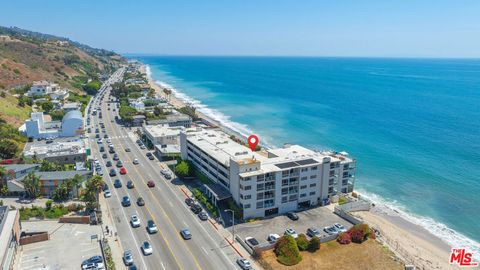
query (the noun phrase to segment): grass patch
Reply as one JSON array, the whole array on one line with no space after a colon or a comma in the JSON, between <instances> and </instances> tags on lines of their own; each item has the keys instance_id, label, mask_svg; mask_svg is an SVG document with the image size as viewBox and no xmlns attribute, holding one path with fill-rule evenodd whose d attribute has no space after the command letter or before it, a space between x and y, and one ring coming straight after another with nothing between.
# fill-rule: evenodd
<instances>
[{"instance_id":1,"label":"grass patch","mask_svg":"<svg viewBox=\"0 0 480 270\"><path fill-rule=\"evenodd\" d=\"M31 107L27 105L23 107L18 106L18 99L10 94L6 94L5 97L0 97L0 117L4 119L16 127L19 127L24 121L30 117Z\"/></svg>"},{"instance_id":2,"label":"grass patch","mask_svg":"<svg viewBox=\"0 0 480 270\"><path fill-rule=\"evenodd\" d=\"M20 219L25 221L31 218L46 219L44 218L53 219L57 219L71 212L76 211L83 209L83 206L79 205L73 205L75 206L70 205L66 208L63 204L54 206L49 209L44 208L35 206L28 208L23 207L19 209L20 215Z\"/></svg>"}]
</instances>

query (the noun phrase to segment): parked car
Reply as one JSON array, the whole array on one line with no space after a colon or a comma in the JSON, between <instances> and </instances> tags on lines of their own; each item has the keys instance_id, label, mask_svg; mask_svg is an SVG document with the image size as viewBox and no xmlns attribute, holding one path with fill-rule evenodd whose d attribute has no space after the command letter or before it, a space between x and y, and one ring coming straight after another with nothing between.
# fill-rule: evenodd
<instances>
[{"instance_id":1,"label":"parked car","mask_svg":"<svg viewBox=\"0 0 480 270\"><path fill-rule=\"evenodd\" d=\"M142 144L143 145L140 145L141 150L142 149L146 149L146 146Z\"/></svg>"},{"instance_id":2,"label":"parked car","mask_svg":"<svg viewBox=\"0 0 480 270\"><path fill-rule=\"evenodd\" d=\"M114 182L114 187L117 188L121 188L122 187L122 183L121 183L120 179L116 179Z\"/></svg>"},{"instance_id":3,"label":"parked car","mask_svg":"<svg viewBox=\"0 0 480 270\"><path fill-rule=\"evenodd\" d=\"M93 263L103 263L103 257L99 255L95 255L97 256L93 256L88 259L87 259L82 262L82 267L84 264Z\"/></svg>"},{"instance_id":4,"label":"parked car","mask_svg":"<svg viewBox=\"0 0 480 270\"><path fill-rule=\"evenodd\" d=\"M131 218L130 222L132 226L132 227L137 228L135 227L140 227L141 223L140 225L140 220L138 216L136 215L132 215Z\"/></svg>"},{"instance_id":5,"label":"parked car","mask_svg":"<svg viewBox=\"0 0 480 270\"><path fill-rule=\"evenodd\" d=\"M190 205L194 204L194 200L190 198L186 198L185 201L185 202L188 206L192 206Z\"/></svg>"},{"instance_id":6,"label":"parked car","mask_svg":"<svg viewBox=\"0 0 480 270\"><path fill-rule=\"evenodd\" d=\"M123 167L123 164L121 160L118 160L116 164L116 168L117 166L118 168Z\"/></svg>"},{"instance_id":7,"label":"parked car","mask_svg":"<svg viewBox=\"0 0 480 270\"><path fill-rule=\"evenodd\" d=\"M318 229L311 227L309 229L308 227L306 234L307 232L307 235L311 237L316 237L314 236L319 237L320 235L320 231Z\"/></svg>"},{"instance_id":8,"label":"parked car","mask_svg":"<svg viewBox=\"0 0 480 270\"><path fill-rule=\"evenodd\" d=\"M144 206L145 204L145 202L142 197L139 197L137 200L137 205L140 206Z\"/></svg>"},{"instance_id":9,"label":"parked car","mask_svg":"<svg viewBox=\"0 0 480 270\"><path fill-rule=\"evenodd\" d=\"M137 266L134 264L133 264L129 266L127 270L138 270Z\"/></svg>"},{"instance_id":10,"label":"parked car","mask_svg":"<svg viewBox=\"0 0 480 270\"><path fill-rule=\"evenodd\" d=\"M158 232L158 229L156 225L153 220L148 220L147 225L147 231L151 234Z\"/></svg>"},{"instance_id":11,"label":"parked car","mask_svg":"<svg viewBox=\"0 0 480 270\"><path fill-rule=\"evenodd\" d=\"M198 213L198 218L199 216L200 220L204 221L208 220L208 216L205 212L201 211L203 212Z\"/></svg>"},{"instance_id":12,"label":"parked car","mask_svg":"<svg viewBox=\"0 0 480 270\"><path fill-rule=\"evenodd\" d=\"M245 244L246 242L248 246L249 245L252 249L253 248L258 245L259 245L259 242L253 237L246 237L245 240Z\"/></svg>"},{"instance_id":13,"label":"parked car","mask_svg":"<svg viewBox=\"0 0 480 270\"><path fill-rule=\"evenodd\" d=\"M161 174L168 180L172 178L171 174L168 170L164 169L162 171L161 169Z\"/></svg>"},{"instance_id":14,"label":"parked car","mask_svg":"<svg viewBox=\"0 0 480 270\"><path fill-rule=\"evenodd\" d=\"M131 204L130 200L128 196L124 196L122 200L122 205L125 207L127 207L131 205Z\"/></svg>"},{"instance_id":15,"label":"parked car","mask_svg":"<svg viewBox=\"0 0 480 270\"><path fill-rule=\"evenodd\" d=\"M324 227L324 231L330 235L336 234L338 233L334 226L327 226L329 227Z\"/></svg>"},{"instance_id":16,"label":"parked car","mask_svg":"<svg viewBox=\"0 0 480 270\"><path fill-rule=\"evenodd\" d=\"M131 149L127 147L128 148L125 148L126 153L127 152L131 152Z\"/></svg>"},{"instance_id":17,"label":"parked car","mask_svg":"<svg viewBox=\"0 0 480 270\"><path fill-rule=\"evenodd\" d=\"M125 167L121 167L120 170L120 174L124 175L127 174L127 169L126 171Z\"/></svg>"},{"instance_id":18,"label":"parked car","mask_svg":"<svg viewBox=\"0 0 480 270\"><path fill-rule=\"evenodd\" d=\"M111 167L112 166L112 162L111 161L107 161L106 163L106 167Z\"/></svg>"},{"instance_id":19,"label":"parked car","mask_svg":"<svg viewBox=\"0 0 480 270\"><path fill-rule=\"evenodd\" d=\"M347 230L344 226L338 223L334 223L333 225L337 231L337 232L341 233L342 232L346 232Z\"/></svg>"},{"instance_id":20,"label":"parked car","mask_svg":"<svg viewBox=\"0 0 480 270\"><path fill-rule=\"evenodd\" d=\"M151 188L155 187L155 185L154 181L150 180L147 182L147 186Z\"/></svg>"},{"instance_id":21,"label":"parked car","mask_svg":"<svg viewBox=\"0 0 480 270\"><path fill-rule=\"evenodd\" d=\"M134 188L134 184L133 181L129 180L127 183L127 188L131 189Z\"/></svg>"},{"instance_id":22,"label":"parked car","mask_svg":"<svg viewBox=\"0 0 480 270\"><path fill-rule=\"evenodd\" d=\"M286 229L284 234L287 235L289 235L293 237L293 238L297 238L298 236L297 232L292 228L287 228L289 229Z\"/></svg>"},{"instance_id":23,"label":"parked car","mask_svg":"<svg viewBox=\"0 0 480 270\"><path fill-rule=\"evenodd\" d=\"M276 243L280 238L281 237L277 234L269 234L268 238L267 236L267 241L269 241L271 243Z\"/></svg>"},{"instance_id":24,"label":"parked car","mask_svg":"<svg viewBox=\"0 0 480 270\"><path fill-rule=\"evenodd\" d=\"M149 161L150 160L154 160L155 159L153 155L149 155L151 156L148 156Z\"/></svg>"},{"instance_id":25,"label":"parked car","mask_svg":"<svg viewBox=\"0 0 480 270\"><path fill-rule=\"evenodd\" d=\"M244 270L248 270L252 269L251 263L246 259L242 258L238 258L236 261L239 266Z\"/></svg>"},{"instance_id":26,"label":"parked car","mask_svg":"<svg viewBox=\"0 0 480 270\"><path fill-rule=\"evenodd\" d=\"M112 195L110 190L106 190L104 193L104 197L107 198L111 197L111 195Z\"/></svg>"},{"instance_id":27,"label":"parked car","mask_svg":"<svg viewBox=\"0 0 480 270\"><path fill-rule=\"evenodd\" d=\"M144 241L141 247L142 251L144 255L149 255L153 253L153 249L151 245L148 241Z\"/></svg>"},{"instance_id":28,"label":"parked car","mask_svg":"<svg viewBox=\"0 0 480 270\"><path fill-rule=\"evenodd\" d=\"M193 213L197 214L201 212L202 211L202 207L200 205L196 204L192 204L190 207L190 208L193 212Z\"/></svg>"},{"instance_id":29,"label":"parked car","mask_svg":"<svg viewBox=\"0 0 480 270\"><path fill-rule=\"evenodd\" d=\"M116 172L115 169L111 169L109 173L109 174L111 177L116 176Z\"/></svg>"},{"instance_id":30,"label":"parked car","mask_svg":"<svg viewBox=\"0 0 480 270\"><path fill-rule=\"evenodd\" d=\"M189 230L185 228L186 229L182 229L180 232L180 233L183 238L183 239L187 240L191 239L192 236Z\"/></svg>"},{"instance_id":31,"label":"parked car","mask_svg":"<svg viewBox=\"0 0 480 270\"><path fill-rule=\"evenodd\" d=\"M298 220L299 218L297 214L293 212L289 212L285 215L287 215L287 217L294 221Z\"/></svg>"},{"instance_id":32,"label":"parked car","mask_svg":"<svg viewBox=\"0 0 480 270\"><path fill-rule=\"evenodd\" d=\"M134 263L133 258L132 252L129 250L128 250L124 252L123 256L123 260L126 266L132 265Z\"/></svg>"},{"instance_id":33,"label":"parked car","mask_svg":"<svg viewBox=\"0 0 480 270\"><path fill-rule=\"evenodd\" d=\"M138 159L136 158L133 159L133 164L136 165L140 164L139 163Z\"/></svg>"}]
</instances>

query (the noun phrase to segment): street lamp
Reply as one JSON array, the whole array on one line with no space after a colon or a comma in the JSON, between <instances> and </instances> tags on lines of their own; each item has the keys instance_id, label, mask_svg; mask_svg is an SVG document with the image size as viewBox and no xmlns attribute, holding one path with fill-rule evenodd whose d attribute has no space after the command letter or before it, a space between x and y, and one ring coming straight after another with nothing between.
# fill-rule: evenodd
<instances>
[{"instance_id":1,"label":"street lamp","mask_svg":"<svg viewBox=\"0 0 480 270\"><path fill-rule=\"evenodd\" d=\"M235 241L235 224L234 215L234 211L230 209L225 209L224 212L231 212L232 214L232 245Z\"/></svg>"}]
</instances>

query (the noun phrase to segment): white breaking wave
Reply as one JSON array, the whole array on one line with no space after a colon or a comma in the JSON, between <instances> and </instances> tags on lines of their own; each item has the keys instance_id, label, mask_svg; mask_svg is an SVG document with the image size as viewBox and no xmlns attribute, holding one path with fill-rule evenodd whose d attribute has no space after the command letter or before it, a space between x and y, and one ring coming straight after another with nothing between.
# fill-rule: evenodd
<instances>
[{"instance_id":1,"label":"white breaking wave","mask_svg":"<svg viewBox=\"0 0 480 270\"><path fill-rule=\"evenodd\" d=\"M480 260L480 243L479 243L456 231L444 224L436 221L431 218L419 216L408 211L407 208L396 201L388 201L378 195L366 191L362 189L358 189L358 193L363 197L375 204L376 207L382 212L391 216L398 216L412 223L420 226L432 234L436 236L448 244L451 248L464 248L473 253L476 260Z\"/></svg>"}]
</instances>

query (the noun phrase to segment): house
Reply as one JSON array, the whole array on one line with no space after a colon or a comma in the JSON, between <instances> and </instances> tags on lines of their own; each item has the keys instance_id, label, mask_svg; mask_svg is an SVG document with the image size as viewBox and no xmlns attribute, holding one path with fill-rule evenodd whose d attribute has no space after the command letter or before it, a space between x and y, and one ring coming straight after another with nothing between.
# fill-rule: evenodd
<instances>
[{"instance_id":1,"label":"house","mask_svg":"<svg viewBox=\"0 0 480 270\"><path fill-rule=\"evenodd\" d=\"M172 114L166 115L166 118L164 119L155 120L147 121L148 126L149 125L167 125L170 127L183 127L188 128L191 126L192 122L192 118L189 116L185 114L177 113Z\"/></svg>"},{"instance_id":2,"label":"house","mask_svg":"<svg viewBox=\"0 0 480 270\"><path fill-rule=\"evenodd\" d=\"M6 172L4 177L3 178L4 182L8 181L9 180L17 178L21 178L31 172L36 171L40 168L41 164L12 164L10 165L1 165L5 170Z\"/></svg>"},{"instance_id":3,"label":"house","mask_svg":"<svg viewBox=\"0 0 480 270\"><path fill-rule=\"evenodd\" d=\"M31 118L25 121L25 125L20 127L19 131L23 132L26 136L30 138L39 139L61 137L68 137L80 135L84 133L83 126L83 117L81 112L77 110L71 110L65 114L61 122L57 121L46 121L43 112L35 112L31 113Z\"/></svg>"},{"instance_id":4,"label":"house","mask_svg":"<svg viewBox=\"0 0 480 270\"><path fill-rule=\"evenodd\" d=\"M135 126L142 126L145 121L146 117L143 115L135 115L134 117L133 115L133 120L132 125Z\"/></svg>"},{"instance_id":5,"label":"house","mask_svg":"<svg viewBox=\"0 0 480 270\"><path fill-rule=\"evenodd\" d=\"M69 96L69 91L66 89L62 89L64 90L59 90L51 92L49 95L53 100L66 100Z\"/></svg>"},{"instance_id":6,"label":"house","mask_svg":"<svg viewBox=\"0 0 480 270\"><path fill-rule=\"evenodd\" d=\"M56 188L62 184L63 182L73 178L76 175L80 175L82 178L82 183L88 179L91 175L91 171L87 170L82 171L58 171L42 172L38 171L33 173L40 178L40 193L44 196L48 197L52 196ZM21 177L13 179L7 181L8 192L11 194L20 195L25 193L25 188L23 182L25 175ZM77 197L81 185L72 191L71 197Z\"/></svg>"},{"instance_id":7,"label":"house","mask_svg":"<svg viewBox=\"0 0 480 270\"><path fill-rule=\"evenodd\" d=\"M27 93L27 96L44 96L49 94L52 92L52 88L50 83L48 81L44 80L42 81L33 81L31 87Z\"/></svg>"}]
</instances>

